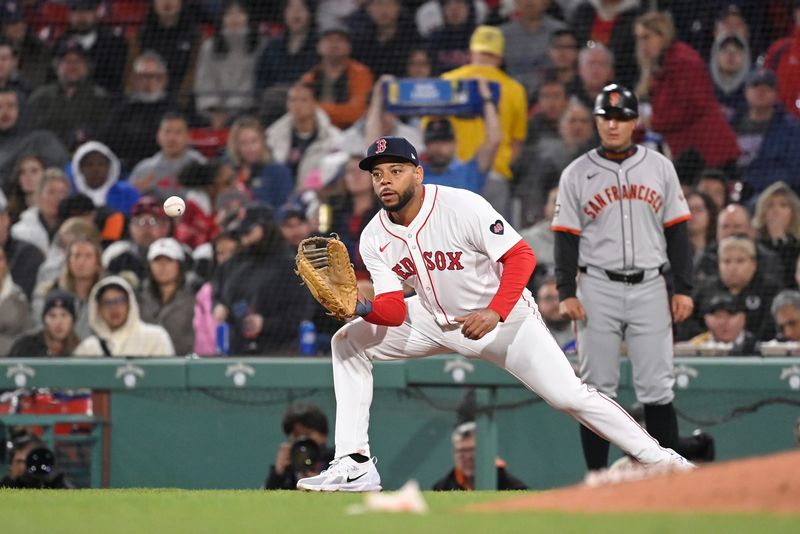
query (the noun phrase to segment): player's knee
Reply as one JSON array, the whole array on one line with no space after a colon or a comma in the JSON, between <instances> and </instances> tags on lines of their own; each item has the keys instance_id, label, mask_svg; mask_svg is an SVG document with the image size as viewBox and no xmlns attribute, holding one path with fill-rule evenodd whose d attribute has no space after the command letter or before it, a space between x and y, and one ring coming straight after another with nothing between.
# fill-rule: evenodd
<instances>
[{"instance_id":1,"label":"player's knee","mask_svg":"<svg viewBox=\"0 0 800 534\"><path fill-rule=\"evenodd\" d=\"M342 328L335 333L332 337L331 342L331 349L333 354L342 353L350 342L346 328Z\"/></svg>"}]
</instances>

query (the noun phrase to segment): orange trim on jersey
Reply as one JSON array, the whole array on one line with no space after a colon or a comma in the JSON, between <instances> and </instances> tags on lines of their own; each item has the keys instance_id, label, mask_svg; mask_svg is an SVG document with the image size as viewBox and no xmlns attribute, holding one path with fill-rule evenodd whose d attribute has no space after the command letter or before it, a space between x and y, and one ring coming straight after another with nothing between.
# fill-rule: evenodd
<instances>
[{"instance_id":1,"label":"orange trim on jersey","mask_svg":"<svg viewBox=\"0 0 800 534\"><path fill-rule=\"evenodd\" d=\"M681 216L666 222L663 226L664 228L668 228L675 225L680 223L691 219L691 214L688 214Z\"/></svg>"},{"instance_id":2,"label":"orange trim on jersey","mask_svg":"<svg viewBox=\"0 0 800 534\"><path fill-rule=\"evenodd\" d=\"M579 236L581 235L581 231L579 230L564 226L552 226L550 230L555 231L564 232Z\"/></svg>"}]
</instances>

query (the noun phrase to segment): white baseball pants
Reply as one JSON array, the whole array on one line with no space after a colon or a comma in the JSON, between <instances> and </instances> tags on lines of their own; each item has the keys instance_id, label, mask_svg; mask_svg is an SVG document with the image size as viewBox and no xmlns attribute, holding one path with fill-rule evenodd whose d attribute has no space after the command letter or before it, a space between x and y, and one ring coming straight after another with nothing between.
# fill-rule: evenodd
<instances>
[{"instance_id":1,"label":"white baseball pants","mask_svg":"<svg viewBox=\"0 0 800 534\"><path fill-rule=\"evenodd\" d=\"M424 308L418 297L407 298L407 318L399 327L376 326L359 318L343 326L332 338L332 361L337 406L335 432L335 457L339 457L358 452L370 457L368 434L369 414L373 393L372 360L387 360L423 357L436 354L456 352L470 358L479 358L506 370L553 407L567 413L644 464L670 462L671 455L614 401L584 384L575 374L571 365L542 321L535 303L521 298L506 320L480 340L469 340L462 335L459 327L441 327L435 321L433 315Z\"/></svg>"}]
</instances>

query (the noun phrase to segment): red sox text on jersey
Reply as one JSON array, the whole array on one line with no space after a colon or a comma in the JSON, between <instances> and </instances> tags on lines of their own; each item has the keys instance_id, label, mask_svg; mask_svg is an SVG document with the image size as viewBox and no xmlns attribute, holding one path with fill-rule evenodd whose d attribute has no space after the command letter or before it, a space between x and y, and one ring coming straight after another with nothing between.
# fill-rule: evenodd
<instances>
[{"instance_id":1,"label":"red sox text on jersey","mask_svg":"<svg viewBox=\"0 0 800 534\"><path fill-rule=\"evenodd\" d=\"M422 255L426 268L430 271L434 270L443 271L447 270L454 271L459 271L464 269L461 260L463 253L462 251L455 252L431 251L425 251ZM405 281L410 277L417 274L413 260L409 257L402 258L392 269L398 276Z\"/></svg>"}]
</instances>

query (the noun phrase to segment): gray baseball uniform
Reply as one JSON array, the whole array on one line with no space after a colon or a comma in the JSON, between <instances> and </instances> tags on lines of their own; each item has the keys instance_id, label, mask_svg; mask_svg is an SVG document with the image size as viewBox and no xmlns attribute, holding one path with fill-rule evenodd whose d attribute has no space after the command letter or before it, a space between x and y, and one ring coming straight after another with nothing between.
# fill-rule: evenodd
<instances>
[{"instance_id":1,"label":"gray baseball uniform","mask_svg":"<svg viewBox=\"0 0 800 534\"><path fill-rule=\"evenodd\" d=\"M672 401L674 380L671 317L667 290L661 273L668 262L665 229L689 219L690 212L673 165L666 157L639 145L624 159L619 162L604 158L596 148L578 158L562 172L552 230L579 236L578 257L579 275L577 296L585 308L587 317L577 325L580 369L583 380L610 396L616 396L619 376L619 357L622 339L626 340L633 367L634 385L638 401L647 404L666 404Z\"/></svg>"}]
</instances>

